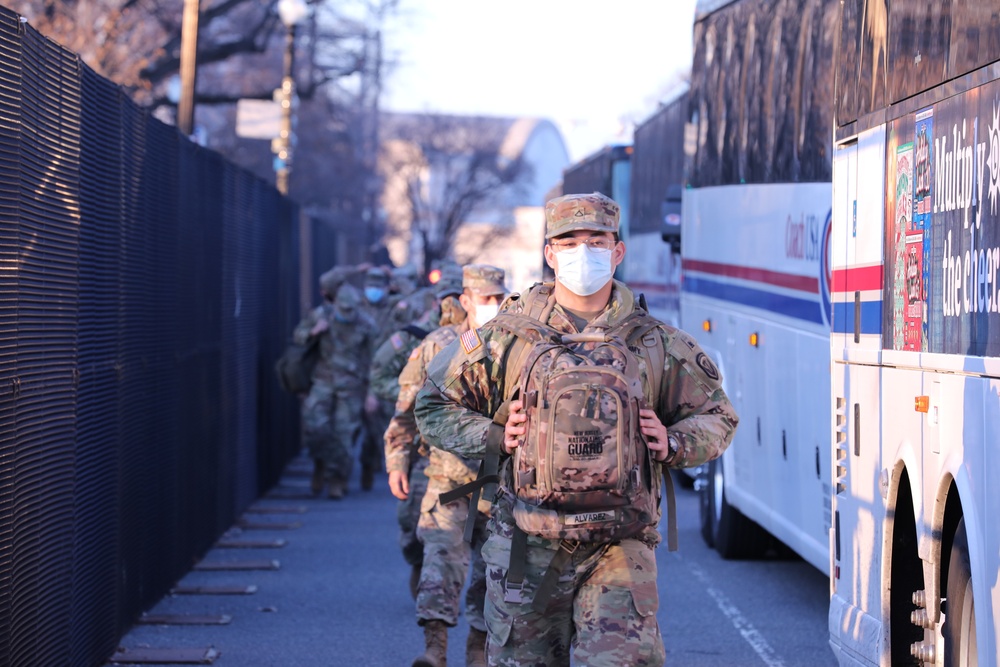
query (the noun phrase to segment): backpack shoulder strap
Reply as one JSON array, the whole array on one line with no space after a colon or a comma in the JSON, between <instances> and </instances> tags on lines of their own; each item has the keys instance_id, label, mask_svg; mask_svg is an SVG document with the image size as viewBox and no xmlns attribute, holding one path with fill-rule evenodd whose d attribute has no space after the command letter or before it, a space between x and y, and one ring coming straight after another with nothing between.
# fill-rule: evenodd
<instances>
[{"instance_id":1,"label":"backpack shoulder strap","mask_svg":"<svg viewBox=\"0 0 1000 667\"><path fill-rule=\"evenodd\" d=\"M415 324L409 324L401 329L408 333L412 336L418 340L422 340L428 335L428 331L420 327Z\"/></svg>"},{"instance_id":2,"label":"backpack shoulder strap","mask_svg":"<svg viewBox=\"0 0 1000 667\"><path fill-rule=\"evenodd\" d=\"M649 390L648 395L653 398L659 390L662 381L666 356L666 350L661 333L663 324L643 310L637 309L623 320L609 330L609 334L616 334L622 337L631 350L637 350L644 360L648 374Z\"/></svg>"}]
</instances>

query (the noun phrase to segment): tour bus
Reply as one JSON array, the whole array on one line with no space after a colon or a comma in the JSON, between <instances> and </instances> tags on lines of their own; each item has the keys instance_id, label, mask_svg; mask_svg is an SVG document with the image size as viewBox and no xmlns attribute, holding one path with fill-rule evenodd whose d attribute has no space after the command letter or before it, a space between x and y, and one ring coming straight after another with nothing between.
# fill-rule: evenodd
<instances>
[{"instance_id":1,"label":"tour bus","mask_svg":"<svg viewBox=\"0 0 1000 667\"><path fill-rule=\"evenodd\" d=\"M835 72L832 233L833 326L832 333L832 431L836 485L832 506L830 635L841 665L999 665L1000 612L1000 494L989 484L1000 479L1000 70L1000 12L995 2L874 3L848 0L840 4Z\"/></svg>"},{"instance_id":2,"label":"tour bus","mask_svg":"<svg viewBox=\"0 0 1000 667\"><path fill-rule=\"evenodd\" d=\"M829 253L832 182L832 24L840 5L820 0L776 3L768 0L714 1L697 4L693 36L694 47L685 140L685 187L682 194L680 324L717 360L727 392L741 419L732 444L721 458L709 464L702 490L702 535L726 558L758 556L777 545L772 535L823 572L828 572L832 484L830 432L830 278Z\"/></svg>"},{"instance_id":3,"label":"tour bus","mask_svg":"<svg viewBox=\"0 0 1000 667\"><path fill-rule=\"evenodd\" d=\"M631 175L631 163L632 145L608 145L564 169L561 191L563 195L600 192L616 201L620 207L620 238L627 242L629 238L630 223L629 198ZM614 276L620 280L625 280L628 267L620 266Z\"/></svg>"},{"instance_id":4,"label":"tour bus","mask_svg":"<svg viewBox=\"0 0 1000 667\"><path fill-rule=\"evenodd\" d=\"M680 223L684 158L683 147L688 108L687 85L673 93L654 114L639 124L634 130L631 175L629 235L624 263L628 286L644 295L650 314L672 326L679 327L680 262L681 258Z\"/></svg>"}]
</instances>

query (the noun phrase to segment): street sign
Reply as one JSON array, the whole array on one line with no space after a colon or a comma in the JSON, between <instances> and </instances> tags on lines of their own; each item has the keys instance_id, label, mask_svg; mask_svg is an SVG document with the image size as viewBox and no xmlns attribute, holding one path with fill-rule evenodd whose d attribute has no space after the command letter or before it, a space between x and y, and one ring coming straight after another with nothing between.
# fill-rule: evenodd
<instances>
[{"instance_id":1,"label":"street sign","mask_svg":"<svg viewBox=\"0 0 1000 667\"><path fill-rule=\"evenodd\" d=\"M237 136L247 138L270 139L277 137L280 133L282 110L278 102L269 100L249 99L240 99L237 103L237 113L236 132Z\"/></svg>"}]
</instances>

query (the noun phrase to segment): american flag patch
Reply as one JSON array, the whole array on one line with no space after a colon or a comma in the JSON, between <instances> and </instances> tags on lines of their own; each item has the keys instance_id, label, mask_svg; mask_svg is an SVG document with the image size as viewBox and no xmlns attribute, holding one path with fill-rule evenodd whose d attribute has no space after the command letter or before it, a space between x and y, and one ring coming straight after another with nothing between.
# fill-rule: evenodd
<instances>
[{"instance_id":1,"label":"american flag patch","mask_svg":"<svg viewBox=\"0 0 1000 667\"><path fill-rule=\"evenodd\" d=\"M420 346L418 346L412 350L408 358L408 360L413 360L419 357L421 353Z\"/></svg>"},{"instance_id":2,"label":"american flag patch","mask_svg":"<svg viewBox=\"0 0 1000 667\"><path fill-rule=\"evenodd\" d=\"M394 349L398 351L403 347L403 342L402 337L397 333L395 333L390 336L391 343Z\"/></svg>"},{"instance_id":3,"label":"american flag patch","mask_svg":"<svg viewBox=\"0 0 1000 667\"><path fill-rule=\"evenodd\" d=\"M481 346L482 346L482 341L476 329L471 329L460 335L460 341L463 349L466 354L470 354Z\"/></svg>"}]
</instances>

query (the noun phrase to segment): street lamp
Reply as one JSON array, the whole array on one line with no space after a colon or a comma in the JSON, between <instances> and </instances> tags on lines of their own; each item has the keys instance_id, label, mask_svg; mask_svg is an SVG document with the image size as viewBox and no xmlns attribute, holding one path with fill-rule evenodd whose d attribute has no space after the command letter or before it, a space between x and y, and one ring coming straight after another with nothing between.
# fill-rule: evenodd
<instances>
[{"instance_id":1,"label":"street lamp","mask_svg":"<svg viewBox=\"0 0 1000 667\"><path fill-rule=\"evenodd\" d=\"M286 27L287 31L282 84L276 95L282 110L282 114L279 135L272 145L272 149L275 154L274 165L276 173L276 186L283 195L288 193L288 179L292 154L293 137L292 125L293 102L295 94L294 76L295 34L297 26L305 19L309 10L305 0L279 0L277 8L280 19Z\"/></svg>"}]
</instances>

